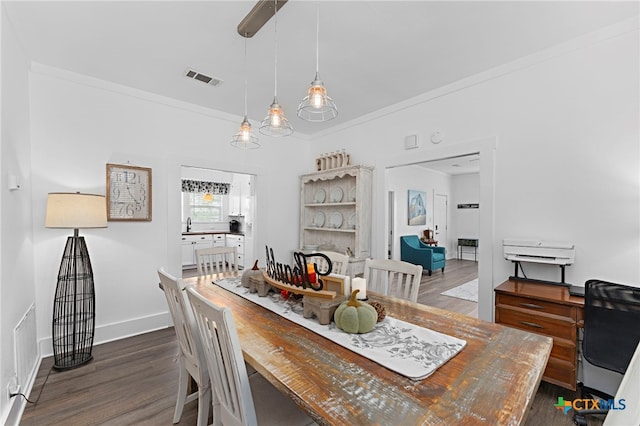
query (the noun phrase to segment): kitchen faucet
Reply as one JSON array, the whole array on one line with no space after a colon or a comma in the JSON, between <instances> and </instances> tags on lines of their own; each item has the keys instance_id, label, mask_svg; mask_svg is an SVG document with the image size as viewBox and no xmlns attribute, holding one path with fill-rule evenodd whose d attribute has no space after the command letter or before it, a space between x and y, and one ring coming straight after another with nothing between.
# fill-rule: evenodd
<instances>
[{"instance_id":1,"label":"kitchen faucet","mask_svg":"<svg viewBox=\"0 0 640 426\"><path fill-rule=\"evenodd\" d=\"M190 232L191 228L191 219L189 216L187 219L186 228L186 232Z\"/></svg>"}]
</instances>

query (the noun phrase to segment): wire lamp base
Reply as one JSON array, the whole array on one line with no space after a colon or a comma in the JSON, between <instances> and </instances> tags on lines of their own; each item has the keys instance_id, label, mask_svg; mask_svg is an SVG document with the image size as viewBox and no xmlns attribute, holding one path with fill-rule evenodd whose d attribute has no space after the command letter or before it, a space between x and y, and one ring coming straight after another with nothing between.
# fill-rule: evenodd
<instances>
[{"instance_id":1,"label":"wire lamp base","mask_svg":"<svg viewBox=\"0 0 640 426\"><path fill-rule=\"evenodd\" d=\"M76 229L73 237L68 237L60 267L54 301L53 312L52 330L54 361L53 369L64 370L76 368L92 360L92 350L95 327L95 297L93 275L91 264L84 237L79 237Z\"/></svg>"}]
</instances>

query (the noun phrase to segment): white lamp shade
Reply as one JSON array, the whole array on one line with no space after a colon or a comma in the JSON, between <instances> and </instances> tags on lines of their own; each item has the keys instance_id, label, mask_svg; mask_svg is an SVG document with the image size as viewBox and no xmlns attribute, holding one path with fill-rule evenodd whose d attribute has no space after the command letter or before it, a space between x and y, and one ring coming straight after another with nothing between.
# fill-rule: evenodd
<instances>
[{"instance_id":1,"label":"white lamp shade","mask_svg":"<svg viewBox=\"0 0 640 426\"><path fill-rule=\"evenodd\" d=\"M106 203L106 197L102 195L77 193L48 193L45 225L48 228L66 228L70 229L93 228L103 228L107 227Z\"/></svg>"}]
</instances>

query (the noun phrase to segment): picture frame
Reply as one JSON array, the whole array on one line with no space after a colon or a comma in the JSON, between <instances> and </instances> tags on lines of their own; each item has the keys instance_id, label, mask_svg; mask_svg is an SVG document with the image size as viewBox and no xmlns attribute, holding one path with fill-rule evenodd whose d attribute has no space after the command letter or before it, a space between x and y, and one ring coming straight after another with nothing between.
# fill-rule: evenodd
<instances>
[{"instance_id":1,"label":"picture frame","mask_svg":"<svg viewBox=\"0 0 640 426\"><path fill-rule=\"evenodd\" d=\"M106 163L106 183L107 221L152 221L152 172L151 168L140 167L136 166Z\"/></svg>"},{"instance_id":2,"label":"picture frame","mask_svg":"<svg viewBox=\"0 0 640 426\"><path fill-rule=\"evenodd\" d=\"M426 225L426 192L421 191L417 190L408 190L408 196L407 213L408 225Z\"/></svg>"}]
</instances>

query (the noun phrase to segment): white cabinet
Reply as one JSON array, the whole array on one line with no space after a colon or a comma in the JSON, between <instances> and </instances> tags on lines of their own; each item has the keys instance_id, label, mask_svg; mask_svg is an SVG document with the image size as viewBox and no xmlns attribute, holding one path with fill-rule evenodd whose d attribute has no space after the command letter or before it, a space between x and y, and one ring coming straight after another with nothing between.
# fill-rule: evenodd
<instances>
[{"instance_id":1,"label":"white cabinet","mask_svg":"<svg viewBox=\"0 0 640 426\"><path fill-rule=\"evenodd\" d=\"M351 166L343 168L324 171L301 176L300 248L310 245L317 245L328 250L345 253L349 247L353 255L350 261L350 275L360 274L365 258L369 257L371 252L371 216L372 168L364 166Z\"/></svg>"},{"instance_id":2,"label":"white cabinet","mask_svg":"<svg viewBox=\"0 0 640 426\"><path fill-rule=\"evenodd\" d=\"M213 234L212 237L213 242L212 245L214 247L225 247L226 245L226 241L225 234Z\"/></svg>"},{"instance_id":3,"label":"white cabinet","mask_svg":"<svg viewBox=\"0 0 640 426\"><path fill-rule=\"evenodd\" d=\"M239 268L244 268L244 236L240 235L228 234L226 236L226 246L231 247L236 247L237 251L237 263Z\"/></svg>"},{"instance_id":4,"label":"white cabinet","mask_svg":"<svg viewBox=\"0 0 640 426\"><path fill-rule=\"evenodd\" d=\"M212 235L208 234L203 234L201 235L183 235L181 239L182 266L191 266L196 264L195 250L198 249L212 247ZM223 238L224 234L222 234Z\"/></svg>"},{"instance_id":5,"label":"white cabinet","mask_svg":"<svg viewBox=\"0 0 640 426\"><path fill-rule=\"evenodd\" d=\"M249 207L248 202L249 204L251 193L251 182L252 178L251 175L239 174L234 174L230 189L228 194L229 206L229 215L236 216L248 214Z\"/></svg>"}]
</instances>

